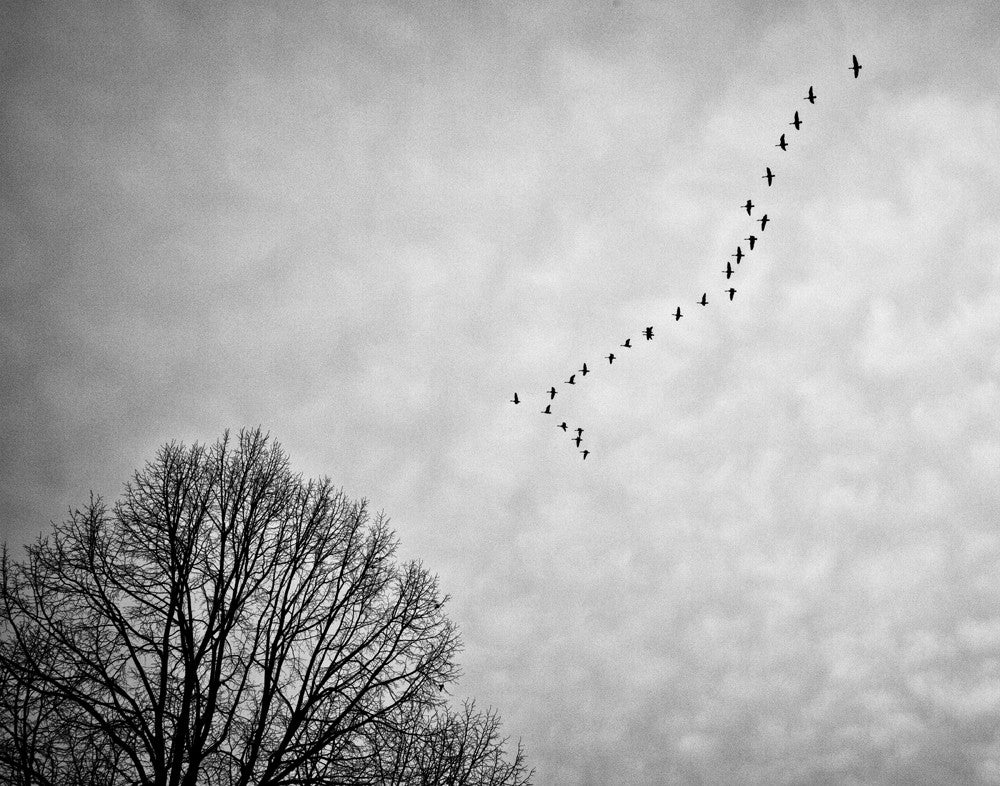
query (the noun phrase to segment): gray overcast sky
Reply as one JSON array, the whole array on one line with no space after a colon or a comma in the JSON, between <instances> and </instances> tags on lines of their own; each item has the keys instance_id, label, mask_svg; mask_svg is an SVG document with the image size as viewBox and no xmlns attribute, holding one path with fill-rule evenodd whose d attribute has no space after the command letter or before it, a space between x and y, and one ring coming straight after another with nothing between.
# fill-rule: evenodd
<instances>
[{"instance_id":1,"label":"gray overcast sky","mask_svg":"<svg viewBox=\"0 0 1000 786\"><path fill-rule=\"evenodd\" d=\"M10 543L24 543L95 491L115 499L127 477L169 439L211 442L226 428L262 424L307 476L325 475L390 516L407 555L439 573L466 643L457 693L497 707L545 784L1000 783L1000 386L1000 8L996 3L608 2L579 3L5 3L0 14L0 204L2 424L0 527ZM737 299L726 302L722 267L754 225L738 206L750 196L772 220L733 278ZM586 463L555 423L585 427ZM629 336L638 344L610 369L601 358ZM556 418L539 414L549 384L557 386ZM595 370L572 389L560 384L585 361ZM857 80L847 70L854 52L865 66ZM760 178L768 164L778 177L770 190Z\"/></svg>"}]
</instances>

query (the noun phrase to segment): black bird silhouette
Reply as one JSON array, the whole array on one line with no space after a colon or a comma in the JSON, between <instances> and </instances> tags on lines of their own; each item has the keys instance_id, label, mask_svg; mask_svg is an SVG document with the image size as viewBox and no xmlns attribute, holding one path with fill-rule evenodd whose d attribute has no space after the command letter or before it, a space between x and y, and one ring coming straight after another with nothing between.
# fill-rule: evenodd
<instances>
[{"instance_id":1,"label":"black bird silhouette","mask_svg":"<svg viewBox=\"0 0 1000 786\"><path fill-rule=\"evenodd\" d=\"M765 227L768 220L767 214L765 214L762 218L757 220L761 223L761 231L763 232Z\"/></svg>"},{"instance_id":2,"label":"black bird silhouette","mask_svg":"<svg viewBox=\"0 0 1000 786\"><path fill-rule=\"evenodd\" d=\"M812 104L816 103L815 102L816 96L813 91L813 86L810 85L808 92L808 95L803 99L808 101Z\"/></svg>"},{"instance_id":3,"label":"black bird silhouette","mask_svg":"<svg viewBox=\"0 0 1000 786\"><path fill-rule=\"evenodd\" d=\"M755 236L752 235L747 238L744 238L749 242L749 246L750 250L753 250L754 246L755 243L757 239Z\"/></svg>"},{"instance_id":4,"label":"black bird silhouette","mask_svg":"<svg viewBox=\"0 0 1000 786\"><path fill-rule=\"evenodd\" d=\"M578 427L574 430L576 430L578 437L581 437L584 430L582 427Z\"/></svg>"},{"instance_id":5,"label":"black bird silhouette","mask_svg":"<svg viewBox=\"0 0 1000 786\"><path fill-rule=\"evenodd\" d=\"M732 302L735 292L738 291L734 288L730 287L730 288L724 291L729 293L729 298Z\"/></svg>"},{"instance_id":6,"label":"black bird silhouette","mask_svg":"<svg viewBox=\"0 0 1000 786\"><path fill-rule=\"evenodd\" d=\"M437 684L439 691L439 692L443 692L445 685L444 683L439 683Z\"/></svg>"},{"instance_id":7,"label":"black bird silhouette","mask_svg":"<svg viewBox=\"0 0 1000 786\"><path fill-rule=\"evenodd\" d=\"M574 441L577 447L579 447L582 441L582 437L578 435L570 440Z\"/></svg>"},{"instance_id":8,"label":"black bird silhouette","mask_svg":"<svg viewBox=\"0 0 1000 786\"><path fill-rule=\"evenodd\" d=\"M583 455L583 460L586 460L587 456L588 456L590 451L585 449L586 450L580 451Z\"/></svg>"},{"instance_id":9,"label":"black bird silhouette","mask_svg":"<svg viewBox=\"0 0 1000 786\"><path fill-rule=\"evenodd\" d=\"M515 391L514 398L510 401L515 404L519 404L520 402L518 396L518 395Z\"/></svg>"},{"instance_id":10,"label":"black bird silhouette","mask_svg":"<svg viewBox=\"0 0 1000 786\"><path fill-rule=\"evenodd\" d=\"M616 356L612 353L607 356L606 356L609 361L609 365L613 364L613 362Z\"/></svg>"},{"instance_id":11,"label":"black bird silhouette","mask_svg":"<svg viewBox=\"0 0 1000 786\"><path fill-rule=\"evenodd\" d=\"M857 59L856 55L852 55L853 65L848 70L853 70L854 74L854 78L858 78L859 72L862 68Z\"/></svg>"},{"instance_id":12,"label":"black bird silhouette","mask_svg":"<svg viewBox=\"0 0 1000 786\"><path fill-rule=\"evenodd\" d=\"M775 177L769 167L766 167L766 174L762 178L768 180L768 186L771 187L774 177Z\"/></svg>"},{"instance_id":13,"label":"black bird silhouette","mask_svg":"<svg viewBox=\"0 0 1000 786\"><path fill-rule=\"evenodd\" d=\"M753 205L750 199L748 199L746 203L743 207L745 208L748 215L750 215L753 207Z\"/></svg>"},{"instance_id":14,"label":"black bird silhouette","mask_svg":"<svg viewBox=\"0 0 1000 786\"><path fill-rule=\"evenodd\" d=\"M550 396L550 400L553 400L557 392L553 385L548 392Z\"/></svg>"},{"instance_id":15,"label":"black bird silhouette","mask_svg":"<svg viewBox=\"0 0 1000 786\"><path fill-rule=\"evenodd\" d=\"M799 118L798 113L799 112L795 111L793 121L788 124L795 126L796 131L798 131L801 125L801 121Z\"/></svg>"},{"instance_id":16,"label":"black bird silhouette","mask_svg":"<svg viewBox=\"0 0 1000 786\"><path fill-rule=\"evenodd\" d=\"M631 348L630 339L631 338L627 338L624 343L620 346L627 348Z\"/></svg>"},{"instance_id":17,"label":"black bird silhouette","mask_svg":"<svg viewBox=\"0 0 1000 786\"><path fill-rule=\"evenodd\" d=\"M699 304L703 306L707 306L708 303L707 298L707 292L703 294L701 300L700 299Z\"/></svg>"},{"instance_id":18,"label":"black bird silhouette","mask_svg":"<svg viewBox=\"0 0 1000 786\"><path fill-rule=\"evenodd\" d=\"M679 319L684 315L682 315L680 307L678 306L675 313L675 321L679 321Z\"/></svg>"},{"instance_id":19,"label":"black bird silhouette","mask_svg":"<svg viewBox=\"0 0 1000 786\"><path fill-rule=\"evenodd\" d=\"M575 374L574 374L570 376L569 380L567 380L565 384L575 384Z\"/></svg>"},{"instance_id":20,"label":"black bird silhouette","mask_svg":"<svg viewBox=\"0 0 1000 786\"><path fill-rule=\"evenodd\" d=\"M549 404L545 406L547 407L542 411L542 414L552 414L551 409L551 404Z\"/></svg>"},{"instance_id":21,"label":"black bird silhouette","mask_svg":"<svg viewBox=\"0 0 1000 786\"><path fill-rule=\"evenodd\" d=\"M579 370L579 374L580 373L584 376L586 376L589 372L589 370L586 363L584 363L582 369Z\"/></svg>"},{"instance_id":22,"label":"black bird silhouette","mask_svg":"<svg viewBox=\"0 0 1000 786\"><path fill-rule=\"evenodd\" d=\"M726 275L727 280L730 279L733 273L733 270L730 262L727 261L727 268L723 271Z\"/></svg>"},{"instance_id":23,"label":"black bird silhouette","mask_svg":"<svg viewBox=\"0 0 1000 786\"><path fill-rule=\"evenodd\" d=\"M567 431L568 427L566 422L565 421L560 424L556 427L562 429L564 432Z\"/></svg>"},{"instance_id":24,"label":"black bird silhouette","mask_svg":"<svg viewBox=\"0 0 1000 786\"><path fill-rule=\"evenodd\" d=\"M779 143L774 146L780 147L783 151L787 150L787 143L785 139L785 134L782 134L780 138Z\"/></svg>"},{"instance_id":25,"label":"black bird silhouette","mask_svg":"<svg viewBox=\"0 0 1000 786\"><path fill-rule=\"evenodd\" d=\"M730 255L736 258L737 264L740 264L741 259L744 255L741 249L738 245L736 254Z\"/></svg>"},{"instance_id":26,"label":"black bird silhouette","mask_svg":"<svg viewBox=\"0 0 1000 786\"><path fill-rule=\"evenodd\" d=\"M651 340L653 337L653 328L654 327L650 326L645 328L644 332L646 340Z\"/></svg>"}]
</instances>

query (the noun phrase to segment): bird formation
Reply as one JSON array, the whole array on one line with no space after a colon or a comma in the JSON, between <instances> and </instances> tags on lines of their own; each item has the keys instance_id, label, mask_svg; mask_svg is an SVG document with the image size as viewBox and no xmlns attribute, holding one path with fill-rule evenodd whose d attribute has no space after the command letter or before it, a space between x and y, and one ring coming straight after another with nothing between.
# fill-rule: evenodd
<instances>
[{"instance_id":1,"label":"bird formation","mask_svg":"<svg viewBox=\"0 0 1000 786\"><path fill-rule=\"evenodd\" d=\"M585 461L591 452L588 448L581 449L584 431L583 427L577 427L571 440ZM577 373L585 377L590 371L584 362L582 368L572 375L563 384L576 385L575 378ZM768 165L761 179L765 179L769 189L777 177ZM849 69L857 79L862 68L856 56L852 54L852 64ZM800 131L803 123L797 109L790 124L796 132ZM807 94L803 99L811 105L815 104L818 97L810 84ZM756 206L749 197L741 207L749 216L753 216L753 210ZM741 245L737 245L735 253L731 254L735 259L738 267L746 255L742 250ZM765 213L753 221L760 224L760 230L762 234L769 222L768 215ZM786 152L790 144L786 140L786 133L781 134L778 142L775 146ZM735 272L731 262L727 261L726 267L722 272L728 282ZM654 326L648 326L641 333L648 342L654 338ZM728 295L728 300L732 302L737 291L734 287L730 286L721 292ZM749 250L753 250L758 239L753 233L746 238ZM699 300L695 301L697 305L707 306L709 302L705 291ZM552 385L546 393L551 403L558 393ZM568 434L570 428L564 420L555 427ZM676 323L684 316L680 307L672 314ZM632 349L631 336L618 346L625 349ZM609 366L613 365L617 357L613 352L605 356ZM548 415L553 415L550 402L540 413ZM521 403L516 391L511 402L516 405Z\"/></svg>"}]
</instances>

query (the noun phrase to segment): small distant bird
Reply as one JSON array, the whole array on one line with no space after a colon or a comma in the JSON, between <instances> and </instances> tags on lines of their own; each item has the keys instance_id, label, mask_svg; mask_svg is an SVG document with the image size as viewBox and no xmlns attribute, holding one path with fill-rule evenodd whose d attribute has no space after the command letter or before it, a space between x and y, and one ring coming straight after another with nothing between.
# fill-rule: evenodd
<instances>
[{"instance_id":1,"label":"small distant bird","mask_svg":"<svg viewBox=\"0 0 1000 786\"><path fill-rule=\"evenodd\" d=\"M674 315L675 319L675 321L679 321L679 319L684 315L682 315L680 307L678 306Z\"/></svg>"},{"instance_id":2,"label":"small distant bird","mask_svg":"<svg viewBox=\"0 0 1000 786\"><path fill-rule=\"evenodd\" d=\"M585 450L579 452L581 452L583 456L583 460L586 460L587 456L588 456L590 451L585 449Z\"/></svg>"},{"instance_id":3,"label":"small distant bird","mask_svg":"<svg viewBox=\"0 0 1000 786\"><path fill-rule=\"evenodd\" d=\"M584 376L586 376L589 372L589 370L586 363L584 363L582 369L579 370L579 374L580 373Z\"/></svg>"},{"instance_id":4,"label":"small distant bird","mask_svg":"<svg viewBox=\"0 0 1000 786\"><path fill-rule=\"evenodd\" d=\"M768 220L767 214L765 214L762 218L757 220L761 223L761 231L763 232L765 227Z\"/></svg>"},{"instance_id":5,"label":"small distant bird","mask_svg":"<svg viewBox=\"0 0 1000 786\"><path fill-rule=\"evenodd\" d=\"M630 339L631 338L627 338L624 343L619 346L621 346L627 348L631 348Z\"/></svg>"},{"instance_id":6,"label":"small distant bird","mask_svg":"<svg viewBox=\"0 0 1000 786\"><path fill-rule=\"evenodd\" d=\"M548 392L550 396L550 400L553 400L557 392L553 385Z\"/></svg>"},{"instance_id":7,"label":"small distant bird","mask_svg":"<svg viewBox=\"0 0 1000 786\"><path fill-rule=\"evenodd\" d=\"M785 134L782 134L780 138L779 143L774 146L780 147L783 151L787 150L787 143L785 139Z\"/></svg>"},{"instance_id":8,"label":"small distant bird","mask_svg":"<svg viewBox=\"0 0 1000 786\"><path fill-rule=\"evenodd\" d=\"M705 294L704 292L700 301L698 301L700 305L705 306L707 306L708 302L707 299L707 291Z\"/></svg>"},{"instance_id":9,"label":"small distant bird","mask_svg":"<svg viewBox=\"0 0 1000 786\"><path fill-rule=\"evenodd\" d=\"M755 243L757 239L755 236L752 235L747 238L744 238L749 242L749 246L750 250L753 250L754 246Z\"/></svg>"},{"instance_id":10,"label":"small distant bird","mask_svg":"<svg viewBox=\"0 0 1000 786\"><path fill-rule=\"evenodd\" d=\"M794 126L797 132L799 130L801 125L801 121L798 115L798 111L795 111L793 121L789 123L789 124Z\"/></svg>"},{"instance_id":11,"label":"small distant bird","mask_svg":"<svg viewBox=\"0 0 1000 786\"><path fill-rule=\"evenodd\" d=\"M518 396L518 395L515 391L514 398L510 401L515 404L519 404L520 402Z\"/></svg>"},{"instance_id":12,"label":"small distant bird","mask_svg":"<svg viewBox=\"0 0 1000 786\"><path fill-rule=\"evenodd\" d=\"M730 255L736 258L737 265L738 263L739 265L741 260L744 255L741 249L738 245L736 254Z\"/></svg>"},{"instance_id":13,"label":"small distant bird","mask_svg":"<svg viewBox=\"0 0 1000 786\"><path fill-rule=\"evenodd\" d=\"M551 409L551 404L549 404L545 406L547 407L542 411L542 414L552 414Z\"/></svg>"},{"instance_id":14,"label":"small distant bird","mask_svg":"<svg viewBox=\"0 0 1000 786\"><path fill-rule=\"evenodd\" d=\"M574 441L577 447L580 447L580 445L582 441L582 437L578 435L570 440Z\"/></svg>"},{"instance_id":15,"label":"small distant bird","mask_svg":"<svg viewBox=\"0 0 1000 786\"><path fill-rule=\"evenodd\" d=\"M808 95L803 99L808 101L812 104L816 103L815 102L816 96L813 91L813 86L810 85L808 92Z\"/></svg>"},{"instance_id":16,"label":"small distant bird","mask_svg":"<svg viewBox=\"0 0 1000 786\"><path fill-rule=\"evenodd\" d=\"M859 72L862 67L859 63L857 59L856 55L852 55L853 65L848 70L853 70L854 74L854 78L858 78Z\"/></svg>"},{"instance_id":17,"label":"small distant bird","mask_svg":"<svg viewBox=\"0 0 1000 786\"><path fill-rule=\"evenodd\" d=\"M748 215L750 215L753 207L753 205L750 199L748 199L746 203L743 207L745 208Z\"/></svg>"},{"instance_id":18,"label":"small distant bird","mask_svg":"<svg viewBox=\"0 0 1000 786\"><path fill-rule=\"evenodd\" d=\"M727 261L727 268L723 271L726 275L727 280L730 279L733 273L733 270L730 262Z\"/></svg>"},{"instance_id":19,"label":"small distant bird","mask_svg":"<svg viewBox=\"0 0 1000 786\"><path fill-rule=\"evenodd\" d=\"M439 683L437 684L439 691L439 692L443 692L445 685L444 683Z\"/></svg>"},{"instance_id":20,"label":"small distant bird","mask_svg":"<svg viewBox=\"0 0 1000 786\"><path fill-rule=\"evenodd\" d=\"M766 174L761 178L767 180L769 188L771 187L773 182L774 177L775 177L769 167L766 167Z\"/></svg>"},{"instance_id":21,"label":"small distant bird","mask_svg":"<svg viewBox=\"0 0 1000 786\"><path fill-rule=\"evenodd\" d=\"M575 384L575 374L574 374L570 376L569 380L566 381L565 384L569 384L571 385Z\"/></svg>"},{"instance_id":22,"label":"small distant bird","mask_svg":"<svg viewBox=\"0 0 1000 786\"><path fill-rule=\"evenodd\" d=\"M583 434L584 430L582 427L578 427L574 430L576 430L578 437L582 437L582 432Z\"/></svg>"},{"instance_id":23,"label":"small distant bird","mask_svg":"<svg viewBox=\"0 0 1000 786\"><path fill-rule=\"evenodd\" d=\"M645 328L644 332L646 340L651 340L653 337L653 328L654 327L650 326Z\"/></svg>"},{"instance_id":24,"label":"small distant bird","mask_svg":"<svg viewBox=\"0 0 1000 786\"><path fill-rule=\"evenodd\" d=\"M732 301L734 296L736 292L735 288L730 287L730 288L724 291L728 292L730 301Z\"/></svg>"},{"instance_id":25,"label":"small distant bird","mask_svg":"<svg viewBox=\"0 0 1000 786\"><path fill-rule=\"evenodd\" d=\"M609 361L609 365L613 364L614 361L616 356L613 353L606 356Z\"/></svg>"},{"instance_id":26,"label":"small distant bird","mask_svg":"<svg viewBox=\"0 0 1000 786\"><path fill-rule=\"evenodd\" d=\"M560 424L556 427L562 429L564 432L567 431L568 427L566 422L565 421Z\"/></svg>"}]
</instances>

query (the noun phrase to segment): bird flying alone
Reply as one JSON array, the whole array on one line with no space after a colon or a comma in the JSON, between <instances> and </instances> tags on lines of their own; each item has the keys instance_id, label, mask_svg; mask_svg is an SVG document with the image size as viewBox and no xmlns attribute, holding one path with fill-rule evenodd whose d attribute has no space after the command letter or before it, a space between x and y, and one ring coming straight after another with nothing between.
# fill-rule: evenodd
<instances>
[{"instance_id":1,"label":"bird flying alone","mask_svg":"<svg viewBox=\"0 0 1000 786\"><path fill-rule=\"evenodd\" d=\"M614 361L616 356L612 353L607 356L606 356L609 362L609 365L613 364Z\"/></svg>"},{"instance_id":2,"label":"bird flying alone","mask_svg":"<svg viewBox=\"0 0 1000 786\"><path fill-rule=\"evenodd\" d=\"M736 292L735 288L730 287L730 288L724 291L729 294L729 298L732 302L734 295Z\"/></svg>"},{"instance_id":3,"label":"bird flying alone","mask_svg":"<svg viewBox=\"0 0 1000 786\"><path fill-rule=\"evenodd\" d=\"M588 456L590 451L585 449L585 450L579 452L581 452L583 456L583 460L586 460L587 456Z\"/></svg>"},{"instance_id":4,"label":"bird flying alone","mask_svg":"<svg viewBox=\"0 0 1000 786\"><path fill-rule=\"evenodd\" d=\"M749 242L749 246L750 250L753 250L754 246L755 243L757 239L755 236L752 235L747 238L744 238Z\"/></svg>"},{"instance_id":5,"label":"bird flying alone","mask_svg":"<svg viewBox=\"0 0 1000 786\"><path fill-rule=\"evenodd\" d=\"M729 280L733 274L733 270L730 262L727 261L727 268L723 271L726 275L727 280Z\"/></svg>"},{"instance_id":6,"label":"bird flying alone","mask_svg":"<svg viewBox=\"0 0 1000 786\"><path fill-rule=\"evenodd\" d=\"M569 385L575 384L575 374L574 374L570 376L569 380L567 380L565 384L571 384Z\"/></svg>"},{"instance_id":7,"label":"bird flying alone","mask_svg":"<svg viewBox=\"0 0 1000 786\"><path fill-rule=\"evenodd\" d=\"M773 180L775 176L772 172L769 167L766 167L766 174L761 179L766 179L769 187L772 186Z\"/></svg>"},{"instance_id":8,"label":"bird flying alone","mask_svg":"<svg viewBox=\"0 0 1000 786\"><path fill-rule=\"evenodd\" d=\"M789 123L789 124L794 126L796 131L800 130L801 122L797 111L795 111L793 121Z\"/></svg>"},{"instance_id":9,"label":"bird flying alone","mask_svg":"<svg viewBox=\"0 0 1000 786\"><path fill-rule=\"evenodd\" d=\"M515 391L514 397L511 401L511 403L518 404L520 403L518 396L518 395Z\"/></svg>"},{"instance_id":10,"label":"bird flying alone","mask_svg":"<svg viewBox=\"0 0 1000 786\"><path fill-rule=\"evenodd\" d=\"M813 90L813 86L810 85L808 91L808 95L803 99L809 101L810 104L814 104L816 97Z\"/></svg>"},{"instance_id":11,"label":"bird flying alone","mask_svg":"<svg viewBox=\"0 0 1000 786\"><path fill-rule=\"evenodd\" d=\"M553 385L548 392L550 396L550 400L553 400L557 392Z\"/></svg>"},{"instance_id":12,"label":"bird flying alone","mask_svg":"<svg viewBox=\"0 0 1000 786\"><path fill-rule=\"evenodd\" d=\"M644 333L646 340L651 340L653 337L653 328L654 327L650 326L645 328Z\"/></svg>"},{"instance_id":13,"label":"bird flying alone","mask_svg":"<svg viewBox=\"0 0 1000 786\"><path fill-rule=\"evenodd\" d=\"M761 231L763 232L765 227L768 220L767 214L765 214L762 218L757 220L761 223Z\"/></svg>"},{"instance_id":14,"label":"bird flying alone","mask_svg":"<svg viewBox=\"0 0 1000 786\"><path fill-rule=\"evenodd\" d=\"M551 404L548 404L542 412L542 414L552 414L551 409Z\"/></svg>"},{"instance_id":15,"label":"bird flying alone","mask_svg":"<svg viewBox=\"0 0 1000 786\"><path fill-rule=\"evenodd\" d=\"M674 315L675 319L675 321L679 321L679 319L684 315L682 315L680 307L678 306Z\"/></svg>"},{"instance_id":16,"label":"bird flying alone","mask_svg":"<svg viewBox=\"0 0 1000 786\"><path fill-rule=\"evenodd\" d=\"M736 258L737 265L738 263L739 265L741 260L744 255L741 249L738 245L736 253L731 255Z\"/></svg>"},{"instance_id":17,"label":"bird flying alone","mask_svg":"<svg viewBox=\"0 0 1000 786\"><path fill-rule=\"evenodd\" d=\"M579 370L579 374L580 373L584 376L586 376L589 372L589 370L586 363L584 363L582 369Z\"/></svg>"},{"instance_id":18,"label":"bird flying alone","mask_svg":"<svg viewBox=\"0 0 1000 786\"><path fill-rule=\"evenodd\" d=\"M751 211L753 207L753 205L750 199L748 199L746 203L743 207L745 208L748 215L751 215Z\"/></svg>"},{"instance_id":19,"label":"bird flying alone","mask_svg":"<svg viewBox=\"0 0 1000 786\"><path fill-rule=\"evenodd\" d=\"M556 427L562 429L564 432L567 431L568 427L566 422L565 421L561 423Z\"/></svg>"},{"instance_id":20,"label":"bird flying alone","mask_svg":"<svg viewBox=\"0 0 1000 786\"><path fill-rule=\"evenodd\" d=\"M785 134L781 134L779 142L776 146L782 149L783 151L787 150L787 143L785 139Z\"/></svg>"},{"instance_id":21,"label":"bird flying alone","mask_svg":"<svg viewBox=\"0 0 1000 786\"><path fill-rule=\"evenodd\" d=\"M704 292L700 301L698 301L700 305L705 306L707 306L708 302L707 299L707 291L705 294Z\"/></svg>"},{"instance_id":22,"label":"bird flying alone","mask_svg":"<svg viewBox=\"0 0 1000 786\"><path fill-rule=\"evenodd\" d=\"M862 68L858 61L856 55L852 55L853 65L848 69L854 71L854 78L858 78L859 72Z\"/></svg>"},{"instance_id":23,"label":"bird flying alone","mask_svg":"<svg viewBox=\"0 0 1000 786\"><path fill-rule=\"evenodd\" d=\"M627 338L624 343L619 346L621 346L627 348L631 348L630 339L631 338Z\"/></svg>"}]
</instances>

